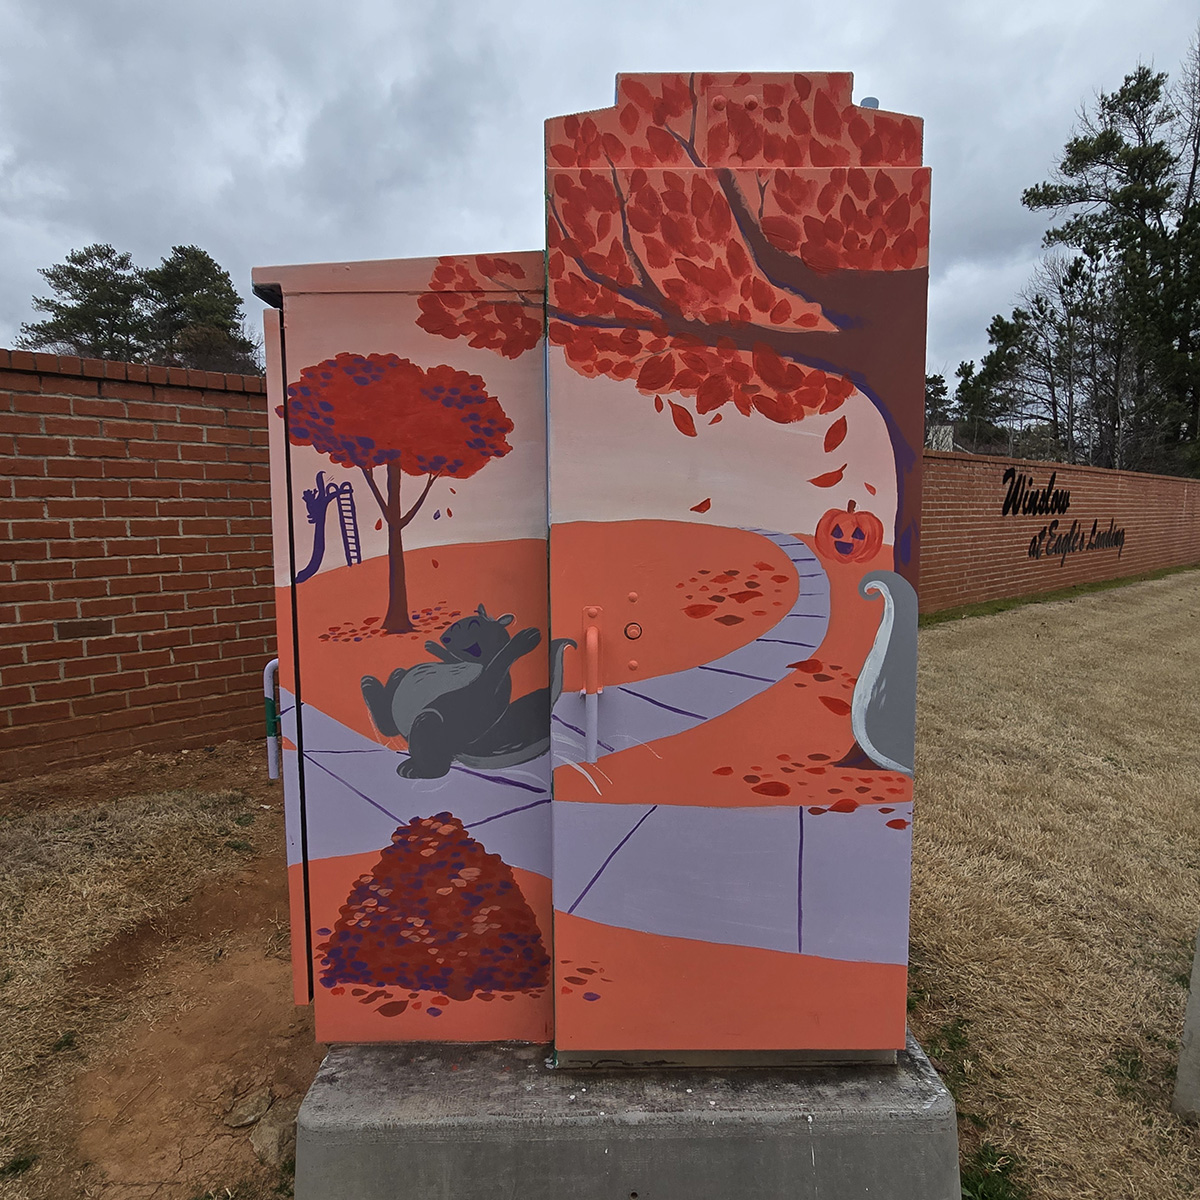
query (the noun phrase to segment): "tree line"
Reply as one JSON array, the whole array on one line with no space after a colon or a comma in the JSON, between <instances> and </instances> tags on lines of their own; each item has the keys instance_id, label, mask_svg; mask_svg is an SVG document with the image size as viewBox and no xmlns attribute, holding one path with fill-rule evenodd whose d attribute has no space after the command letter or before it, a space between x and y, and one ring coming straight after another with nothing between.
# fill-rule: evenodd
<instances>
[{"instance_id":1,"label":"tree line","mask_svg":"<svg viewBox=\"0 0 1200 1200\"><path fill-rule=\"evenodd\" d=\"M1200 41L1194 41L1174 84L1167 75L1139 65L1113 93L1102 93L1080 117L1049 180L1026 189L1020 198L1027 209L1050 213L1057 222L1044 236L1045 254L1009 316L995 315L987 329L989 351L977 362L963 362L957 369L953 395L943 376L928 376L926 392L927 423L954 425L954 441L964 449L1115 468L1200 475Z\"/></svg>"},{"instance_id":2,"label":"tree line","mask_svg":"<svg viewBox=\"0 0 1200 1200\"><path fill-rule=\"evenodd\" d=\"M242 302L229 275L207 252L193 245L175 246L155 268L138 268L128 252L118 252L112 245L96 243L68 253L64 262L39 270L54 295L32 298L32 307L46 317L21 326L17 347L95 358L243 374L262 374L259 342L247 333Z\"/></svg>"}]
</instances>

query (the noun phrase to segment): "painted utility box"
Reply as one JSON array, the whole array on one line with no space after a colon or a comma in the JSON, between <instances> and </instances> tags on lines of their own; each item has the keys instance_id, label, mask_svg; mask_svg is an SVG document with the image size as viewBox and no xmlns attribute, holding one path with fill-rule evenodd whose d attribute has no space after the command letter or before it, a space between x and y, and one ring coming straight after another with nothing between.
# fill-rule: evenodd
<instances>
[{"instance_id":1,"label":"painted utility box","mask_svg":"<svg viewBox=\"0 0 1200 1200\"><path fill-rule=\"evenodd\" d=\"M270 333L281 658L292 707L287 767L300 994L315 993L321 1039L553 1039L562 1054L888 1051L904 1047L929 190L918 119L853 105L849 74L621 76L615 107L547 122L547 252L261 270L254 280L283 313Z\"/></svg>"},{"instance_id":2,"label":"painted utility box","mask_svg":"<svg viewBox=\"0 0 1200 1200\"><path fill-rule=\"evenodd\" d=\"M549 717L552 686L560 685L562 650L547 639L544 373L539 316L522 324L522 351L500 355L426 328L431 288L451 310L466 305L460 282L467 265L444 259L257 270L256 289L281 308L268 313L267 339L284 754L297 999L313 997L319 1040L548 1040L551 1034ZM539 310L543 256L526 253L493 260L501 281L470 295L472 305L495 308L516 287Z\"/></svg>"}]
</instances>

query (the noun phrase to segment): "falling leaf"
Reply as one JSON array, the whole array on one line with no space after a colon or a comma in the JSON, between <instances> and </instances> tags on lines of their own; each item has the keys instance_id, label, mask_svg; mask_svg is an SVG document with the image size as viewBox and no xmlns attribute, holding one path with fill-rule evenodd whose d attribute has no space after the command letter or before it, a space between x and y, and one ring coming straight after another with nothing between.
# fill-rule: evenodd
<instances>
[{"instance_id":1,"label":"falling leaf","mask_svg":"<svg viewBox=\"0 0 1200 1200\"><path fill-rule=\"evenodd\" d=\"M447 507L446 513L447 517L452 517L452 510L448 508Z\"/></svg>"},{"instance_id":2,"label":"falling leaf","mask_svg":"<svg viewBox=\"0 0 1200 1200\"><path fill-rule=\"evenodd\" d=\"M712 417L708 423L711 425L714 425L722 421L723 417L722 413L717 413Z\"/></svg>"},{"instance_id":3,"label":"falling leaf","mask_svg":"<svg viewBox=\"0 0 1200 1200\"><path fill-rule=\"evenodd\" d=\"M839 716L844 716L849 714L851 710L850 705L845 701L837 697L821 696L818 698L830 711Z\"/></svg>"},{"instance_id":4,"label":"falling leaf","mask_svg":"<svg viewBox=\"0 0 1200 1200\"><path fill-rule=\"evenodd\" d=\"M668 401L673 421L679 431L687 436L693 437L697 436L693 415L686 409L672 401Z\"/></svg>"},{"instance_id":5,"label":"falling leaf","mask_svg":"<svg viewBox=\"0 0 1200 1200\"><path fill-rule=\"evenodd\" d=\"M687 605L683 610L685 614L692 618L697 619L707 616L716 610L716 605L697 604Z\"/></svg>"},{"instance_id":6,"label":"falling leaf","mask_svg":"<svg viewBox=\"0 0 1200 1200\"><path fill-rule=\"evenodd\" d=\"M838 470L825 473L813 478L808 481L815 486L825 488L834 486L841 482L845 471L848 464L844 464Z\"/></svg>"},{"instance_id":7,"label":"falling leaf","mask_svg":"<svg viewBox=\"0 0 1200 1200\"><path fill-rule=\"evenodd\" d=\"M663 410L663 401L661 396L657 395L655 397L655 411L661 413Z\"/></svg>"},{"instance_id":8,"label":"falling leaf","mask_svg":"<svg viewBox=\"0 0 1200 1200\"><path fill-rule=\"evenodd\" d=\"M431 560L433 568L439 568L439 563L437 559L433 559Z\"/></svg>"},{"instance_id":9,"label":"falling leaf","mask_svg":"<svg viewBox=\"0 0 1200 1200\"><path fill-rule=\"evenodd\" d=\"M433 517L434 520L440 519L442 511L438 510L434 512Z\"/></svg>"},{"instance_id":10,"label":"falling leaf","mask_svg":"<svg viewBox=\"0 0 1200 1200\"><path fill-rule=\"evenodd\" d=\"M844 415L831 424L826 432L824 440L824 449L827 454L837 448L845 438L847 430L847 422Z\"/></svg>"},{"instance_id":11,"label":"falling leaf","mask_svg":"<svg viewBox=\"0 0 1200 1200\"><path fill-rule=\"evenodd\" d=\"M701 513L707 512L711 507L711 498L707 498L696 505L691 507L690 511Z\"/></svg>"},{"instance_id":12,"label":"falling leaf","mask_svg":"<svg viewBox=\"0 0 1200 1200\"><path fill-rule=\"evenodd\" d=\"M378 519L374 526L375 530L380 530L382 527L382 519Z\"/></svg>"},{"instance_id":13,"label":"falling leaf","mask_svg":"<svg viewBox=\"0 0 1200 1200\"><path fill-rule=\"evenodd\" d=\"M452 487L448 489L452 495L456 494L456 490Z\"/></svg>"},{"instance_id":14,"label":"falling leaf","mask_svg":"<svg viewBox=\"0 0 1200 1200\"><path fill-rule=\"evenodd\" d=\"M864 486L869 494L876 495L876 488L869 483L865 483Z\"/></svg>"}]
</instances>

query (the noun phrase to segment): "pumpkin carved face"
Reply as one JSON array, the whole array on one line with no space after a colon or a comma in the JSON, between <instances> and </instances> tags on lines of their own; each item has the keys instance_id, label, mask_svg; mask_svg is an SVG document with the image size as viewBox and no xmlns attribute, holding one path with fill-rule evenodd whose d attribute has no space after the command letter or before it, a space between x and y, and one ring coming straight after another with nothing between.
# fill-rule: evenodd
<instances>
[{"instance_id":1,"label":"pumpkin carved face","mask_svg":"<svg viewBox=\"0 0 1200 1200\"><path fill-rule=\"evenodd\" d=\"M883 524L873 513L856 509L856 501L850 500L844 510L831 509L823 515L817 526L816 539L818 550L824 558L845 562L857 562L869 560L877 554L883 543Z\"/></svg>"}]
</instances>

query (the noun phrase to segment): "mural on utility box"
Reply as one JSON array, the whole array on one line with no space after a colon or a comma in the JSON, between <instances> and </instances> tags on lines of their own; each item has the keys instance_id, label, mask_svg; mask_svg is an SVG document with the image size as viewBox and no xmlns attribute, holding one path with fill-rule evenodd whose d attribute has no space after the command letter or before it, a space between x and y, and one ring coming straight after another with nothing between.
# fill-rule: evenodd
<instances>
[{"instance_id":1,"label":"mural on utility box","mask_svg":"<svg viewBox=\"0 0 1200 1200\"><path fill-rule=\"evenodd\" d=\"M915 631L929 174L921 165L920 121L853 105L849 75L691 75L620 76L616 107L547 122L547 220L552 630L582 647L565 655L564 686L553 712L557 1043L562 1050L880 1048L903 1046L915 661ZM529 298L511 292L501 305L469 299L498 279L487 260L457 260L421 300L423 329L501 351L522 349Z\"/></svg>"},{"instance_id":2,"label":"mural on utility box","mask_svg":"<svg viewBox=\"0 0 1200 1200\"><path fill-rule=\"evenodd\" d=\"M452 351L417 326L418 307L403 264L395 264L393 290L373 295L364 315L353 269L343 281L349 294L307 281L301 297L288 297L288 354L303 364L278 398L273 417L284 425L292 478L317 482L293 495L291 537L298 565L292 580L299 669L284 684L299 689L300 711L290 708L287 753L292 792L304 785L306 858L293 859L293 887L309 900L309 963L319 1037L328 1040L543 1040L550 1036L549 717L568 641L548 642L544 545L544 386L540 353L483 372L477 350ZM373 529L360 502L358 555L343 568L324 554L327 510L350 499L351 480L328 477L330 464L356 473L359 498L369 492L378 511ZM300 824L298 805L289 804L289 824Z\"/></svg>"},{"instance_id":3,"label":"mural on utility box","mask_svg":"<svg viewBox=\"0 0 1200 1200\"><path fill-rule=\"evenodd\" d=\"M286 401L293 451L361 470L388 529L352 574L322 570L296 587L302 643L305 781L329 794L315 806L314 949L321 1037L524 1037L550 1014L559 1050L877 1050L904 1046L929 195L918 119L853 105L849 74L620 76L615 107L547 122L547 254L465 256L399 265L401 298L380 291L381 264L360 264L372 285L326 301L326 319L359 338L314 337ZM445 536L453 482L468 481L453 507L477 522L473 540ZM500 536L488 521L537 502L541 520ZM357 616L374 587L390 596L386 613ZM549 581L544 487L534 444L549 462ZM402 475L426 476L417 499L400 503ZM446 507L435 531L426 498L436 486Z\"/></svg>"}]
</instances>

